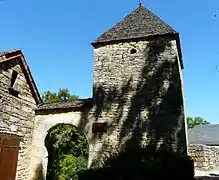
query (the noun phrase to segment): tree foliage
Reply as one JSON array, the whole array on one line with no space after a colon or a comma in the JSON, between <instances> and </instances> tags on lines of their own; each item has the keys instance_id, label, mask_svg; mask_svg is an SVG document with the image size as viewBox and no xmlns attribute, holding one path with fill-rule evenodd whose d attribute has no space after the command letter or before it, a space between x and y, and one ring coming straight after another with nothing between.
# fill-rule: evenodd
<instances>
[{"instance_id":1,"label":"tree foliage","mask_svg":"<svg viewBox=\"0 0 219 180\"><path fill-rule=\"evenodd\" d=\"M48 157L47 179L56 179L60 180L65 179L67 180L71 177L76 176L79 171L86 169L88 156L88 145L86 139L83 134L74 127L72 125L60 124L52 129L48 134L46 138L46 145L48 152L49 156Z\"/></svg>"},{"instance_id":2,"label":"tree foliage","mask_svg":"<svg viewBox=\"0 0 219 180\"><path fill-rule=\"evenodd\" d=\"M67 88L60 88L58 92L56 93L57 92L46 91L42 94L42 98L43 102L47 103L56 102L68 102L73 101L78 99L78 96L74 95L71 94Z\"/></svg>"},{"instance_id":3,"label":"tree foliage","mask_svg":"<svg viewBox=\"0 0 219 180\"><path fill-rule=\"evenodd\" d=\"M73 178L74 180L78 179L77 174L85 170L86 170L87 163L87 159L85 157L81 156L77 157L70 155L65 155L60 162L60 169L58 173L58 176L59 180L66 180L71 179Z\"/></svg>"},{"instance_id":4,"label":"tree foliage","mask_svg":"<svg viewBox=\"0 0 219 180\"><path fill-rule=\"evenodd\" d=\"M197 117L191 118L193 117L187 117L187 122L188 128L193 128L197 125L202 125L211 124L209 122L205 120L201 117Z\"/></svg>"}]
</instances>

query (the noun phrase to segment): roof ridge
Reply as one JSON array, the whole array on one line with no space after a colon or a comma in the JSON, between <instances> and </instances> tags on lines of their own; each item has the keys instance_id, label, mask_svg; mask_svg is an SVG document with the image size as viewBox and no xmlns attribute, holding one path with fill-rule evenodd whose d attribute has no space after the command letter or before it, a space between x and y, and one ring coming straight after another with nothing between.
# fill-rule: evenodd
<instances>
[{"instance_id":1,"label":"roof ridge","mask_svg":"<svg viewBox=\"0 0 219 180\"><path fill-rule=\"evenodd\" d=\"M204 127L215 126L219 126L219 124L202 124L194 126L197 128L200 127Z\"/></svg>"},{"instance_id":2,"label":"roof ridge","mask_svg":"<svg viewBox=\"0 0 219 180\"><path fill-rule=\"evenodd\" d=\"M52 104L64 103L62 104L66 103L70 103L82 101L90 100L93 98L88 98L80 99L82 98L79 99L70 101L62 102L64 101L54 102L43 102L37 106L47 105Z\"/></svg>"},{"instance_id":3,"label":"roof ridge","mask_svg":"<svg viewBox=\"0 0 219 180\"><path fill-rule=\"evenodd\" d=\"M38 104L37 108L35 110L37 111L51 109L59 109L74 108L83 107L85 105L92 105L93 99L94 98L88 98L84 99L80 99L76 101L64 102L50 103L46 103Z\"/></svg>"}]
</instances>

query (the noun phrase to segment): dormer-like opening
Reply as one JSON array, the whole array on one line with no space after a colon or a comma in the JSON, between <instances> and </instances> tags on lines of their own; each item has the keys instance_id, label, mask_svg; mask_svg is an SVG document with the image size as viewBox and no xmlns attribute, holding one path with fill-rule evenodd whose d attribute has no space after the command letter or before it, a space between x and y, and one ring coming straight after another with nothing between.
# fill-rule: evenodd
<instances>
[{"instance_id":1,"label":"dormer-like opening","mask_svg":"<svg viewBox=\"0 0 219 180\"><path fill-rule=\"evenodd\" d=\"M12 96L18 97L19 92L17 90L16 91L14 87L16 79L17 79L18 73L17 71L13 70L12 72L11 81L9 89L9 94L14 95Z\"/></svg>"},{"instance_id":2,"label":"dormer-like opening","mask_svg":"<svg viewBox=\"0 0 219 180\"><path fill-rule=\"evenodd\" d=\"M13 70L12 73L11 82L10 87L12 87L13 89L14 85L14 84L17 78L18 74L18 72Z\"/></svg>"}]
</instances>

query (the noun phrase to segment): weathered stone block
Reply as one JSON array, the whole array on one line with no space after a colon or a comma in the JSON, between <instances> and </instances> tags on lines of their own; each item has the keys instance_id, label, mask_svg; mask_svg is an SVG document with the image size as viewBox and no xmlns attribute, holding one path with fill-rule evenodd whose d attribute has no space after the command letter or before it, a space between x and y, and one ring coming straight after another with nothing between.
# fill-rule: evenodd
<instances>
[{"instance_id":1,"label":"weathered stone block","mask_svg":"<svg viewBox=\"0 0 219 180\"><path fill-rule=\"evenodd\" d=\"M189 154L193 159L195 164L195 168L199 170L205 170L203 171L211 170L218 166L219 164L219 158L218 154L219 152L219 148L215 146L197 145L190 145L189 148Z\"/></svg>"}]
</instances>

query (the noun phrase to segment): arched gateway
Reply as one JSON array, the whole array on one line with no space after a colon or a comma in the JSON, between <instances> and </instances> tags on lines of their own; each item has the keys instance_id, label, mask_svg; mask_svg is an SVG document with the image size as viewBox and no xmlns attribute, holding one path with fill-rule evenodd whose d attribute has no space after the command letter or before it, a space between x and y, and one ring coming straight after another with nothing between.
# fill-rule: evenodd
<instances>
[{"instance_id":1,"label":"arched gateway","mask_svg":"<svg viewBox=\"0 0 219 180\"><path fill-rule=\"evenodd\" d=\"M64 103L60 103L46 105L47 106L45 109L45 105L42 106L36 111L35 125L33 139L34 139L32 147L32 153L31 151L32 156L31 161L31 170L30 179L39 179L46 178L48 161L48 150L45 143L48 133L55 127L60 124L71 125L77 129L84 134L86 141L90 142L88 138L89 136L89 122L87 121L88 117L85 118L89 110L91 105L91 101L89 100L78 101L78 106L75 101L74 104ZM52 109L47 110L49 105L53 105ZM66 105L63 107L59 107L61 106ZM88 162L89 167L90 162Z\"/></svg>"},{"instance_id":2,"label":"arched gateway","mask_svg":"<svg viewBox=\"0 0 219 180\"><path fill-rule=\"evenodd\" d=\"M70 124L65 124L61 123L63 124L58 124L50 129L47 135L45 140L45 144L48 154L47 172L46 179L72 179L76 178L78 172L82 170L86 170L88 163L88 149L89 149L87 140L83 133L74 126Z\"/></svg>"},{"instance_id":3,"label":"arched gateway","mask_svg":"<svg viewBox=\"0 0 219 180\"><path fill-rule=\"evenodd\" d=\"M124 145L135 147L137 142L154 149L154 151L160 148L166 148L171 151L175 151L186 153L187 149L182 78L183 63L179 37L178 33L147 9L141 5L115 26L95 40L92 44L94 48L93 91L93 97L89 99L83 99L74 102L43 104L22 52L18 50L0 53L0 96L2 96L3 112L3 122L6 122L10 131L14 134L18 134L21 138L16 179L21 180L36 180L45 179L48 161L48 154L45 144L45 139L50 129L58 124L70 124L78 128L85 136L89 145L89 152L88 167L100 166L105 155L108 155L115 150Z\"/></svg>"}]
</instances>

